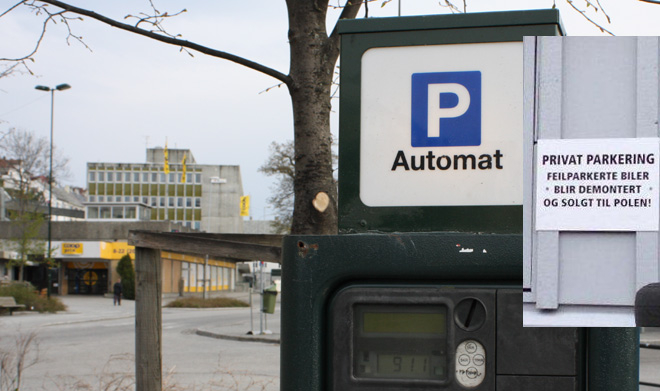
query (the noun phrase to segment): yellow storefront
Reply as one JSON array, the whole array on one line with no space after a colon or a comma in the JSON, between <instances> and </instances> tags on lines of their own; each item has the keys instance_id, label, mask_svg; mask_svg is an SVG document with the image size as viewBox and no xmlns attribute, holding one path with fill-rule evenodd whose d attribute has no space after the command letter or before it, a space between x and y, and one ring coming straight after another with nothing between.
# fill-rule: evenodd
<instances>
[{"instance_id":1,"label":"yellow storefront","mask_svg":"<svg viewBox=\"0 0 660 391\"><path fill-rule=\"evenodd\" d=\"M55 257L62 262L61 277L62 284L60 294L103 294L110 291L114 283L118 280L119 276L116 271L119 260L124 256L128 254L134 262L136 249L125 242L57 242ZM167 252L161 252L163 282L162 280L162 293L189 293L202 292L205 286L208 292L234 289L236 264L219 259Z\"/></svg>"}]
</instances>

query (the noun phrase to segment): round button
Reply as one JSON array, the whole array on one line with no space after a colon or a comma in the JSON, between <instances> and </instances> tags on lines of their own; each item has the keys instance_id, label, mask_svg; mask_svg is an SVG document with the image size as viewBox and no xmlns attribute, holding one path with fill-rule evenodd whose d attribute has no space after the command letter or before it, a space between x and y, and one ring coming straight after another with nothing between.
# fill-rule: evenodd
<instances>
[{"instance_id":1,"label":"round button","mask_svg":"<svg viewBox=\"0 0 660 391\"><path fill-rule=\"evenodd\" d=\"M463 366L467 366L470 362L470 359L468 355L462 354L464 355L459 356L458 361L459 364Z\"/></svg>"},{"instance_id":2,"label":"round button","mask_svg":"<svg viewBox=\"0 0 660 391\"><path fill-rule=\"evenodd\" d=\"M486 309L483 303L479 300L475 298L465 298L456 305L454 312L454 319L457 325L462 329L468 331L474 331L479 329L486 321L487 314L486 313Z\"/></svg>"},{"instance_id":3,"label":"round button","mask_svg":"<svg viewBox=\"0 0 660 391\"><path fill-rule=\"evenodd\" d=\"M474 342L468 342L465 344L465 348L467 352L471 354L476 352L477 350L477 344Z\"/></svg>"},{"instance_id":4,"label":"round button","mask_svg":"<svg viewBox=\"0 0 660 391\"><path fill-rule=\"evenodd\" d=\"M484 364L484 356L480 354L478 354L474 356L473 361L475 365L479 366L483 366Z\"/></svg>"},{"instance_id":5,"label":"round button","mask_svg":"<svg viewBox=\"0 0 660 391\"><path fill-rule=\"evenodd\" d=\"M473 379L477 378L477 377L479 374L476 368L472 367L471 367L466 370L466 374L468 378Z\"/></svg>"}]
</instances>

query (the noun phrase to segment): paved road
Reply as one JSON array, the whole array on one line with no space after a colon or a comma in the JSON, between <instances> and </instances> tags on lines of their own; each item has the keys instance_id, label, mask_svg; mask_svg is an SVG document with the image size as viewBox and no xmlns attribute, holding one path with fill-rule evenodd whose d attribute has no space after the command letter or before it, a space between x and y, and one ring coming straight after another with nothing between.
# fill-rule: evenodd
<instances>
[{"instance_id":1,"label":"paved road","mask_svg":"<svg viewBox=\"0 0 660 391\"><path fill-rule=\"evenodd\" d=\"M24 371L22 391L43 390L83 390L86 384L100 390L100 385L122 380L130 384L134 370L134 302L125 301L121 307L114 307L111 299L96 297L64 297L63 301L70 307L66 313L54 314L18 313L0 318L0 346L7 348L12 346L17 336L35 332L38 339L38 358L36 363ZM200 310L163 308L163 368L171 389L182 390L253 390L272 391L279 390L279 345L271 343L231 341L211 338L194 334L197 329L226 332L238 336L250 331L250 309L222 309ZM276 332L271 338L279 338L279 311L270 316L269 327ZM259 326L258 312L255 310L255 325Z\"/></svg>"},{"instance_id":2,"label":"paved road","mask_svg":"<svg viewBox=\"0 0 660 391\"><path fill-rule=\"evenodd\" d=\"M640 351L640 381L652 383L660 386L660 350L656 349L650 349L642 348ZM656 346L660 346L660 328L642 328L641 342L651 344ZM660 387L640 386L640 391L656 391L660 390Z\"/></svg>"},{"instance_id":3,"label":"paved road","mask_svg":"<svg viewBox=\"0 0 660 391\"><path fill-rule=\"evenodd\" d=\"M56 314L17 313L13 316L0 316L0 348L11 348L17 336L35 332L38 339L38 360L34 365L25 369L21 391L102 389L101 384L122 380L130 383L134 369L134 302L127 301L120 307L113 307L111 298L63 296L63 301L70 307L67 312ZM274 343L248 342L210 338L196 334L198 330L217 335L232 337L245 337L250 328L250 309L223 309L201 310L163 308L163 365L170 387L164 390L176 391L223 390L246 390L279 391L279 345ZM660 350L641 349L640 380L660 384ZM269 316L268 327L275 333L267 336L256 336L251 338L265 338L271 341L279 339L279 305L275 314ZM660 345L660 329L646 329L641 341ZM255 309L254 328L259 331L258 313ZM640 391L654 391L660 388L641 386ZM88 384L93 388L83 388Z\"/></svg>"}]
</instances>

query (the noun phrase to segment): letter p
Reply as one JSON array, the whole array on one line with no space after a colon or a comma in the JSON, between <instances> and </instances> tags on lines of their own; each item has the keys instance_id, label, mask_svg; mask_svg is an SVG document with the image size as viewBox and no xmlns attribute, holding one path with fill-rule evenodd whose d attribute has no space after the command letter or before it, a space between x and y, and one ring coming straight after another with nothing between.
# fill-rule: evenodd
<instances>
[{"instance_id":1,"label":"letter p","mask_svg":"<svg viewBox=\"0 0 660 391\"><path fill-rule=\"evenodd\" d=\"M428 119L427 128L428 137L440 137L441 131L441 118L453 118L461 116L466 113L470 105L470 93L463 85L455 83L446 83L442 84L428 84Z\"/></svg>"}]
</instances>

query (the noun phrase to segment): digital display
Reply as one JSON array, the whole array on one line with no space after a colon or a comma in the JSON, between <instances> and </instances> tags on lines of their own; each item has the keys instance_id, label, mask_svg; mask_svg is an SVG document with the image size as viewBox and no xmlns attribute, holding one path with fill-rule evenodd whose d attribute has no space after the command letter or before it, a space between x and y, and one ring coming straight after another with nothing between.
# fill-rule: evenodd
<instances>
[{"instance_id":1,"label":"digital display","mask_svg":"<svg viewBox=\"0 0 660 391\"><path fill-rule=\"evenodd\" d=\"M354 338L354 371L355 377L373 379L406 379L446 380L448 375L447 336L448 332L447 317L447 307L443 305L356 305L354 309L357 322Z\"/></svg>"},{"instance_id":2,"label":"digital display","mask_svg":"<svg viewBox=\"0 0 660 391\"><path fill-rule=\"evenodd\" d=\"M431 334L446 335L446 317L444 313L420 313L398 312L368 312L364 311L363 330L366 333L402 333L425 334Z\"/></svg>"},{"instance_id":3,"label":"digital display","mask_svg":"<svg viewBox=\"0 0 660 391\"><path fill-rule=\"evenodd\" d=\"M404 378L425 378L429 377L429 369L431 365L431 357L423 355L406 355L380 354L377 357L377 374L385 376L394 376Z\"/></svg>"}]
</instances>

